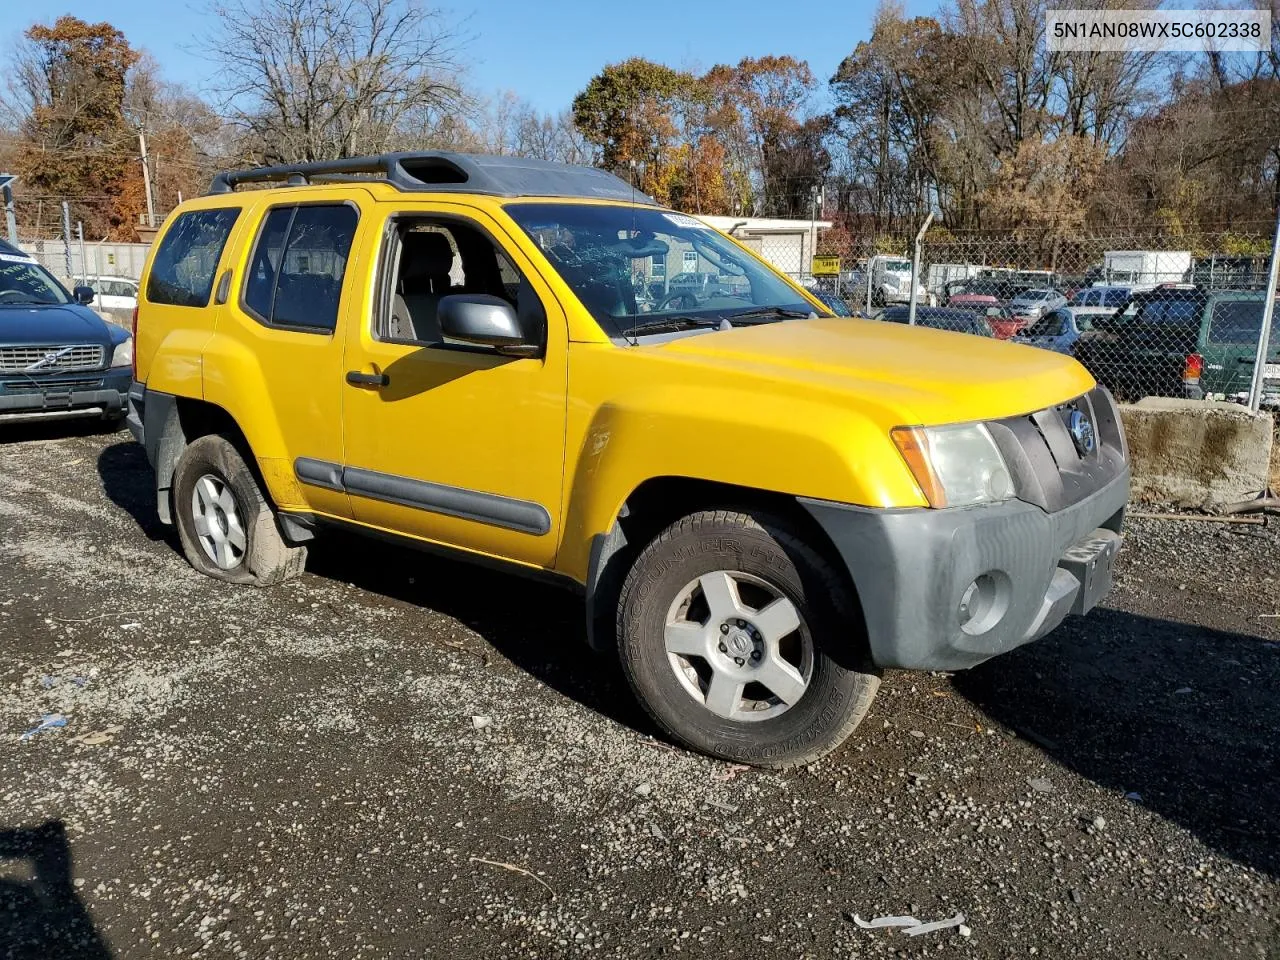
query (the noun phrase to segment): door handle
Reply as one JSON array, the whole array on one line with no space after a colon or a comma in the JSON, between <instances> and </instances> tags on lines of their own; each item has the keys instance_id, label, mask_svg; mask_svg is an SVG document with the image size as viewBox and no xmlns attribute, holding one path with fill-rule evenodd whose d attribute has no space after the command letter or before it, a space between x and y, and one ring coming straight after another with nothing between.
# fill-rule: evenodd
<instances>
[{"instance_id":1,"label":"door handle","mask_svg":"<svg viewBox=\"0 0 1280 960\"><path fill-rule=\"evenodd\" d=\"M353 370L346 373L346 382L351 385L360 386L384 387L389 385L390 377L384 373L365 373Z\"/></svg>"}]
</instances>

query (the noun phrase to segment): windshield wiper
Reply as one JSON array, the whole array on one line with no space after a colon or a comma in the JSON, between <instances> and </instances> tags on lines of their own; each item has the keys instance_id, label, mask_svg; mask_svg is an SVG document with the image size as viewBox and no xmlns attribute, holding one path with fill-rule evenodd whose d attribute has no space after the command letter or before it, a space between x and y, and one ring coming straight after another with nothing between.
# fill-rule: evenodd
<instances>
[{"instance_id":1,"label":"windshield wiper","mask_svg":"<svg viewBox=\"0 0 1280 960\"><path fill-rule=\"evenodd\" d=\"M42 300L36 299L24 299L0 298L0 306L9 305L50 305L55 304L55 301Z\"/></svg>"},{"instance_id":2,"label":"windshield wiper","mask_svg":"<svg viewBox=\"0 0 1280 960\"><path fill-rule=\"evenodd\" d=\"M798 310L772 306L752 309L726 316L726 319L732 324L736 324L741 321L763 321L769 318L806 319L815 311Z\"/></svg>"},{"instance_id":3,"label":"windshield wiper","mask_svg":"<svg viewBox=\"0 0 1280 960\"><path fill-rule=\"evenodd\" d=\"M694 329L721 329L723 322L721 318L709 317L673 316L656 321L647 323L638 323L627 329L628 333L638 336L658 332L680 331Z\"/></svg>"}]
</instances>

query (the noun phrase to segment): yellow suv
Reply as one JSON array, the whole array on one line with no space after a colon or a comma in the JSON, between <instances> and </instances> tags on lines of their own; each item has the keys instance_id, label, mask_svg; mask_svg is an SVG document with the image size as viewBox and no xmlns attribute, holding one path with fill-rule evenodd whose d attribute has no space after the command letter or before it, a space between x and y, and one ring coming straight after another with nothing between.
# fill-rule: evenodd
<instances>
[{"instance_id":1,"label":"yellow suv","mask_svg":"<svg viewBox=\"0 0 1280 960\"><path fill-rule=\"evenodd\" d=\"M602 170L512 158L422 152L220 173L207 196L185 203L166 221L141 280L129 422L155 469L158 514L177 526L187 559L201 572L234 583L270 585L303 570L307 540L334 524L555 577L584 594L588 642L618 653L637 698L671 738L717 757L779 767L810 761L842 742L869 708L883 668L964 669L1051 631L1067 613L1086 613L1108 589L1128 490L1127 450L1114 402L1075 361L1047 351L903 325L832 317L822 304L736 242L695 218L662 208ZM667 285L678 272L715 278L695 285Z\"/></svg>"}]
</instances>

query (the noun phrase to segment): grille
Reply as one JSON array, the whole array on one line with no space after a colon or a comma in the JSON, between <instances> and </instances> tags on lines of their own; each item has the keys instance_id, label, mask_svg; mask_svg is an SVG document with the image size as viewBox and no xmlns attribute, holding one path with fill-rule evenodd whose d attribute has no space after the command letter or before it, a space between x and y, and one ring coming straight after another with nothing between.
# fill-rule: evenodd
<instances>
[{"instance_id":1,"label":"grille","mask_svg":"<svg viewBox=\"0 0 1280 960\"><path fill-rule=\"evenodd\" d=\"M1126 449L1117 409L1109 393L1100 387L1067 403L1023 416L988 422L988 426L1013 475L1018 497L1053 512L1080 501L1103 487L1125 469ZM1083 450L1073 438L1070 426L1072 413L1077 411L1086 418L1093 432L1091 446Z\"/></svg>"},{"instance_id":2,"label":"grille","mask_svg":"<svg viewBox=\"0 0 1280 960\"><path fill-rule=\"evenodd\" d=\"M36 383L26 379L14 379L0 382L0 393L11 395L44 394L57 394L92 391L102 388L103 381L99 379L70 379L42 380Z\"/></svg>"},{"instance_id":3,"label":"grille","mask_svg":"<svg viewBox=\"0 0 1280 960\"><path fill-rule=\"evenodd\" d=\"M37 364L41 364L33 373L69 372L101 369L105 361L105 348L100 345L88 345L0 347L0 373L20 373ZM58 357L41 363L47 357Z\"/></svg>"}]
</instances>

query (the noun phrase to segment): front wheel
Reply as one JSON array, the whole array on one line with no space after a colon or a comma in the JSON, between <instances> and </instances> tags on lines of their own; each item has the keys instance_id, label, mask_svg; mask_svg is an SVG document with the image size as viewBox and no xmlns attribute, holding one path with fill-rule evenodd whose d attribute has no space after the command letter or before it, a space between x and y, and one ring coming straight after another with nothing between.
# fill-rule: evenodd
<instances>
[{"instance_id":1,"label":"front wheel","mask_svg":"<svg viewBox=\"0 0 1280 960\"><path fill-rule=\"evenodd\" d=\"M826 560L783 521L755 512L709 511L689 515L665 530L641 552L627 578L620 597L618 630L624 671L641 704L668 735L693 749L719 758L781 769L813 761L840 744L866 715L880 682L878 672L868 663L854 600Z\"/></svg>"},{"instance_id":2,"label":"front wheel","mask_svg":"<svg viewBox=\"0 0 1280 960\"><path fill-rule=\"evenodd\" d=\"M231 440L221 435L205 435L189 443L178 462L173 479L173 512L185 555L195 569L214 578L230 582L266 586L281 582L303 572L306 547L287 545L276 526L274 513L251 470Z\"/></svg>"}]
</instances>

